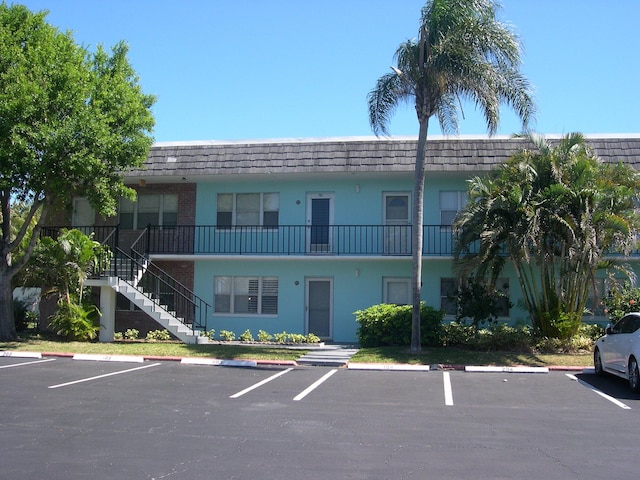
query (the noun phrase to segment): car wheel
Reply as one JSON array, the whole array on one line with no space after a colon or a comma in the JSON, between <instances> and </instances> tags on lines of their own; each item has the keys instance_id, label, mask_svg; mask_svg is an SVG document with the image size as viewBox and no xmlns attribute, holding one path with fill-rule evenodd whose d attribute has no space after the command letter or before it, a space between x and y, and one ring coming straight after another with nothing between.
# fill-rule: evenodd
<instances>
[{"instance_id":1,"label":"car wheel","mask_svg":"<svg viewBox=\"0 0 640 480\"><path fill-rule=\"evenodd\" d=\"M600 352L598 348L596 348L594 352L594 362L595 372L597 375L601 375L604 373L603 369L601 356Z\"/></svg>"},{"instance_id":2,"label":"car wheel","mask_svg":"<svg viewBox=\"0 0 640 480\"><path fill-rule=\"evenodd\" d=\"M629 362L629 386L633 392L640 392L640 373L637 360L632 356Z\"/></svg>"}]
</instances>

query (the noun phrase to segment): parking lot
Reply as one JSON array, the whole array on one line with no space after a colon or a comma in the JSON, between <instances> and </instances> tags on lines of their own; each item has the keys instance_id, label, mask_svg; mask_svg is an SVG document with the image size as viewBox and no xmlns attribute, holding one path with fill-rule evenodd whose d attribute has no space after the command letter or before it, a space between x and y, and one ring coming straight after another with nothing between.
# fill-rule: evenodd
<instances>
[{"instance_id":1,"label":"parking lot","mask_svg":"<svg viewBox=\"0 0 640 480\"><path fill-rule=\"evenodd\" d=\"M546 374L499 373L368 371L314 367L273 367L241 368L189 365L166 361L135 363L72 360L68 358L35 359L0 357L0 424L4 479L68 479L72 478L147 479L177 478L184 479L308 479L543 478L547 479L636 478L640 463L637 453L640 422L640 395L631 393L622 380L585 373L553 372Z\"/></svg>"}]
</instances>

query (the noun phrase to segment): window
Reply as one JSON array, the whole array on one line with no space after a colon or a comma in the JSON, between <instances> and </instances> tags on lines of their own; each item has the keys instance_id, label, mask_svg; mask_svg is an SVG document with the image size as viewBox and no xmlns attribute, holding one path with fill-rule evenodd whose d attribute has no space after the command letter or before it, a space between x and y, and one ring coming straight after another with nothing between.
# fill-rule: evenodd
<instances>
[{"instance_id":1,"label":"window","mask_svg":"<svg viewBox=\"0 0 640 480\"><path fill-rule=\"evenodd\" d=\"M457 316L457 299L456 301L458 287L456 279L452 278L441 278L440 285L440 307L445 313L445 315Z\"/></svg>"},{"instance_id":2,"label":"window","mask_svg":"<svg viewBox=\"0 0 640 480\"><path fill-rule=\"evenodd\" d=\"M252 314L257 315L276 315L278 311L278 277L241 277L219 276L214 278L214 313Z\"/></svg>"},{"instance_id":3,"label":"window","mask_svg":"<svg viewBox=\"0 0 640 480\"><path fill-rule=\"evenodd\" d=\"M450 226L453 222L458 212L464 208L467 202L467 191L440 191L440 224L443 226Z\"/></svg>"},{"instance_id":4,"label":"window","mask_svg":"<svg viewBox=\"0 0 640 480\"><path fill-rule=\"evenodd\" d=\"M228 228L232 226L261 226L267 228L274 228L278 227L279 221L279 193L241 193L237 194L217 194L217 227Z\"/></svg>"},{"instance_id":5,"label":"window","mask_svg":"<svg viewBox=\"0 0 640 480\"><path fill-rule=\"evenodd\" d=\"M178 196L174 194L150 194L148 195L138 195L136 201L133 202L123 198L120 199L119 212L119 222L122 229L144 229L148 224L168 227L177 225L178 201Z\"/></svg>"},{"instance_id":6,"label":"window","mask_svg":"<svg viewBox=\"0 0 640 480\"><path fill-rule=\"evenodd\" d=\"M397 278L385 277L383 280L383 303L402 305L407 305L411 304L411 280L408 278Z\"/></svg>"}]
</instances>

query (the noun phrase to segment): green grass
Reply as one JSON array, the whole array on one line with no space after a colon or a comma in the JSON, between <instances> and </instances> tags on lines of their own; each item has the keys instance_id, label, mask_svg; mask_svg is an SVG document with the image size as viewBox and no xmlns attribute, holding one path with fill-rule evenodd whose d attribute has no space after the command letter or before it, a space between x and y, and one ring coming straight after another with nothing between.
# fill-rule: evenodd
<instances>
[{"instance_id":1,"label":"green grass","mask_svg":"<svg viewBox=\"0 0 640 480\"><path fill-rule=\"evenodd\" d=\"M250 346L207 344L189 345L178 342L148 341L118 341L110 343L66 341L52 336L43 336L37 335L22 338L18 341L12 342L0 342L0 351L7 350L45 352L95 354L152 356L175 357L206 357L220 359L235 359L278 360L285 361L296 360L307 351L267 346Z\"/></svg>"},{"instance_id":2,"label":"green grass","mask_svg":"<svg viewBox=\"0 0 640 480\"><path fill-rule=\"evenodd\" d=\"M129 355L179 357L205 357L221 359L242 359L294 361L309 350L292 349L275 346L251 346L215 344L188 345L177 342L120 341L111 343L65 341L57 337L48 335L25 335L17 342L0 342L0 351L6 350L117 355ZM437 364L453 365L542 366L558 365L587 367L593 365L591 352L581 354L539 354L508 352L487 352L467 350L455 347L423 348L421 355L413 355L404 347L361 348L351 361L361 363L401 363L430 365Z\"/></svg>"},{"instance_id":3,"label":"green grass","mask_svg":"<svg viewBox=\"0 0 640 480\"><path fill-rule=\"evenodd\" d=\"M424 348L421 354L417 355L411 354L406 347L379 347L359 350L357 354L352 357L351 362L376 363L402 363L431 365L435 364L454 365L481 365L514 366L518 365L533 366L551 366L555 365L588 367L593 365L592 353L576 354L540 354L509 352L488 352L468 350L455 347Z\"/></svg>"}]
</instances>

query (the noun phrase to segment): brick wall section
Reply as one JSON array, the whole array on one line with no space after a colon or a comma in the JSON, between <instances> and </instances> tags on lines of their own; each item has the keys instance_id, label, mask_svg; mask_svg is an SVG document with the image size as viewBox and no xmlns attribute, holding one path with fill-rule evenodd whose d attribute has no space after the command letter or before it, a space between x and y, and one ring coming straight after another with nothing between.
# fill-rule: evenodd
<instances>
[{"instance_id":1,"label":"brick wall section","mask_svg":"<svg viewBox=\"0 0 640 480\"><path fill-rule=\"evenodd\" d=\"M144 186L136 185L129 185L140 194L178 194L178 215L177 219L178 225L195 225L196 183L148 184ZM130 328L134 328L140 331L140 338L144 338L149 331L163 328L144 313L139 311L129 311L117 310L115 331L123 332ZM163 261L155 264L161 269L187 288L193 291L194 262L190 261ZM135 240L139 237L143 230L119 230L119 247L127 251ZM52 213L46 224L53 226L71 226L71 212L60 210ZM106 218L96 215L94 226L117 226L117 216ZM53 313L51 307L56 308L54 304L45 309L47 315ZM41 326L46 329L46 324ZM97 294L100 289L96 289Z\"/></svg>"},{"instance_id":2,"label":"brick wall section","mask_svg":"<svg viewBox=\"0 0 640 480\"><path fill-rule=\"evenodd\" d=\"M161 329L163 328L146 314L140 311L129 311L117 310L116 317L115 332L124 332L128 329L133 328L137 329L140 333L140 338L144 338L149 331ZM178 261L163 261L161 262L155 262L149 266L149 271L154 271L156 267L168 274L191 291L193 291L194 262Z\"/></svg>"},{"instance_id":3,"label":"brick wall section","mask_svg":"<svg viewBox=\"0 0 640 480\"><path fill-rule=\"evenodd\" d=\"M128 185L140 194L178 194L178 216L177 221L178 225L195 225L196 195L196 183L186 183L152 184L147 183L145 186L135 185ZM65 226L69 227L71 224L71 213L63 210L52 212L48 218L47 225L56 226ZM121 247L127 248L131 246L131 242L139 236L142 230L120 231L121 241ZM106 218L96 215L94 226L117 226L117 216Z\"/></svg>"}]
</instances>

